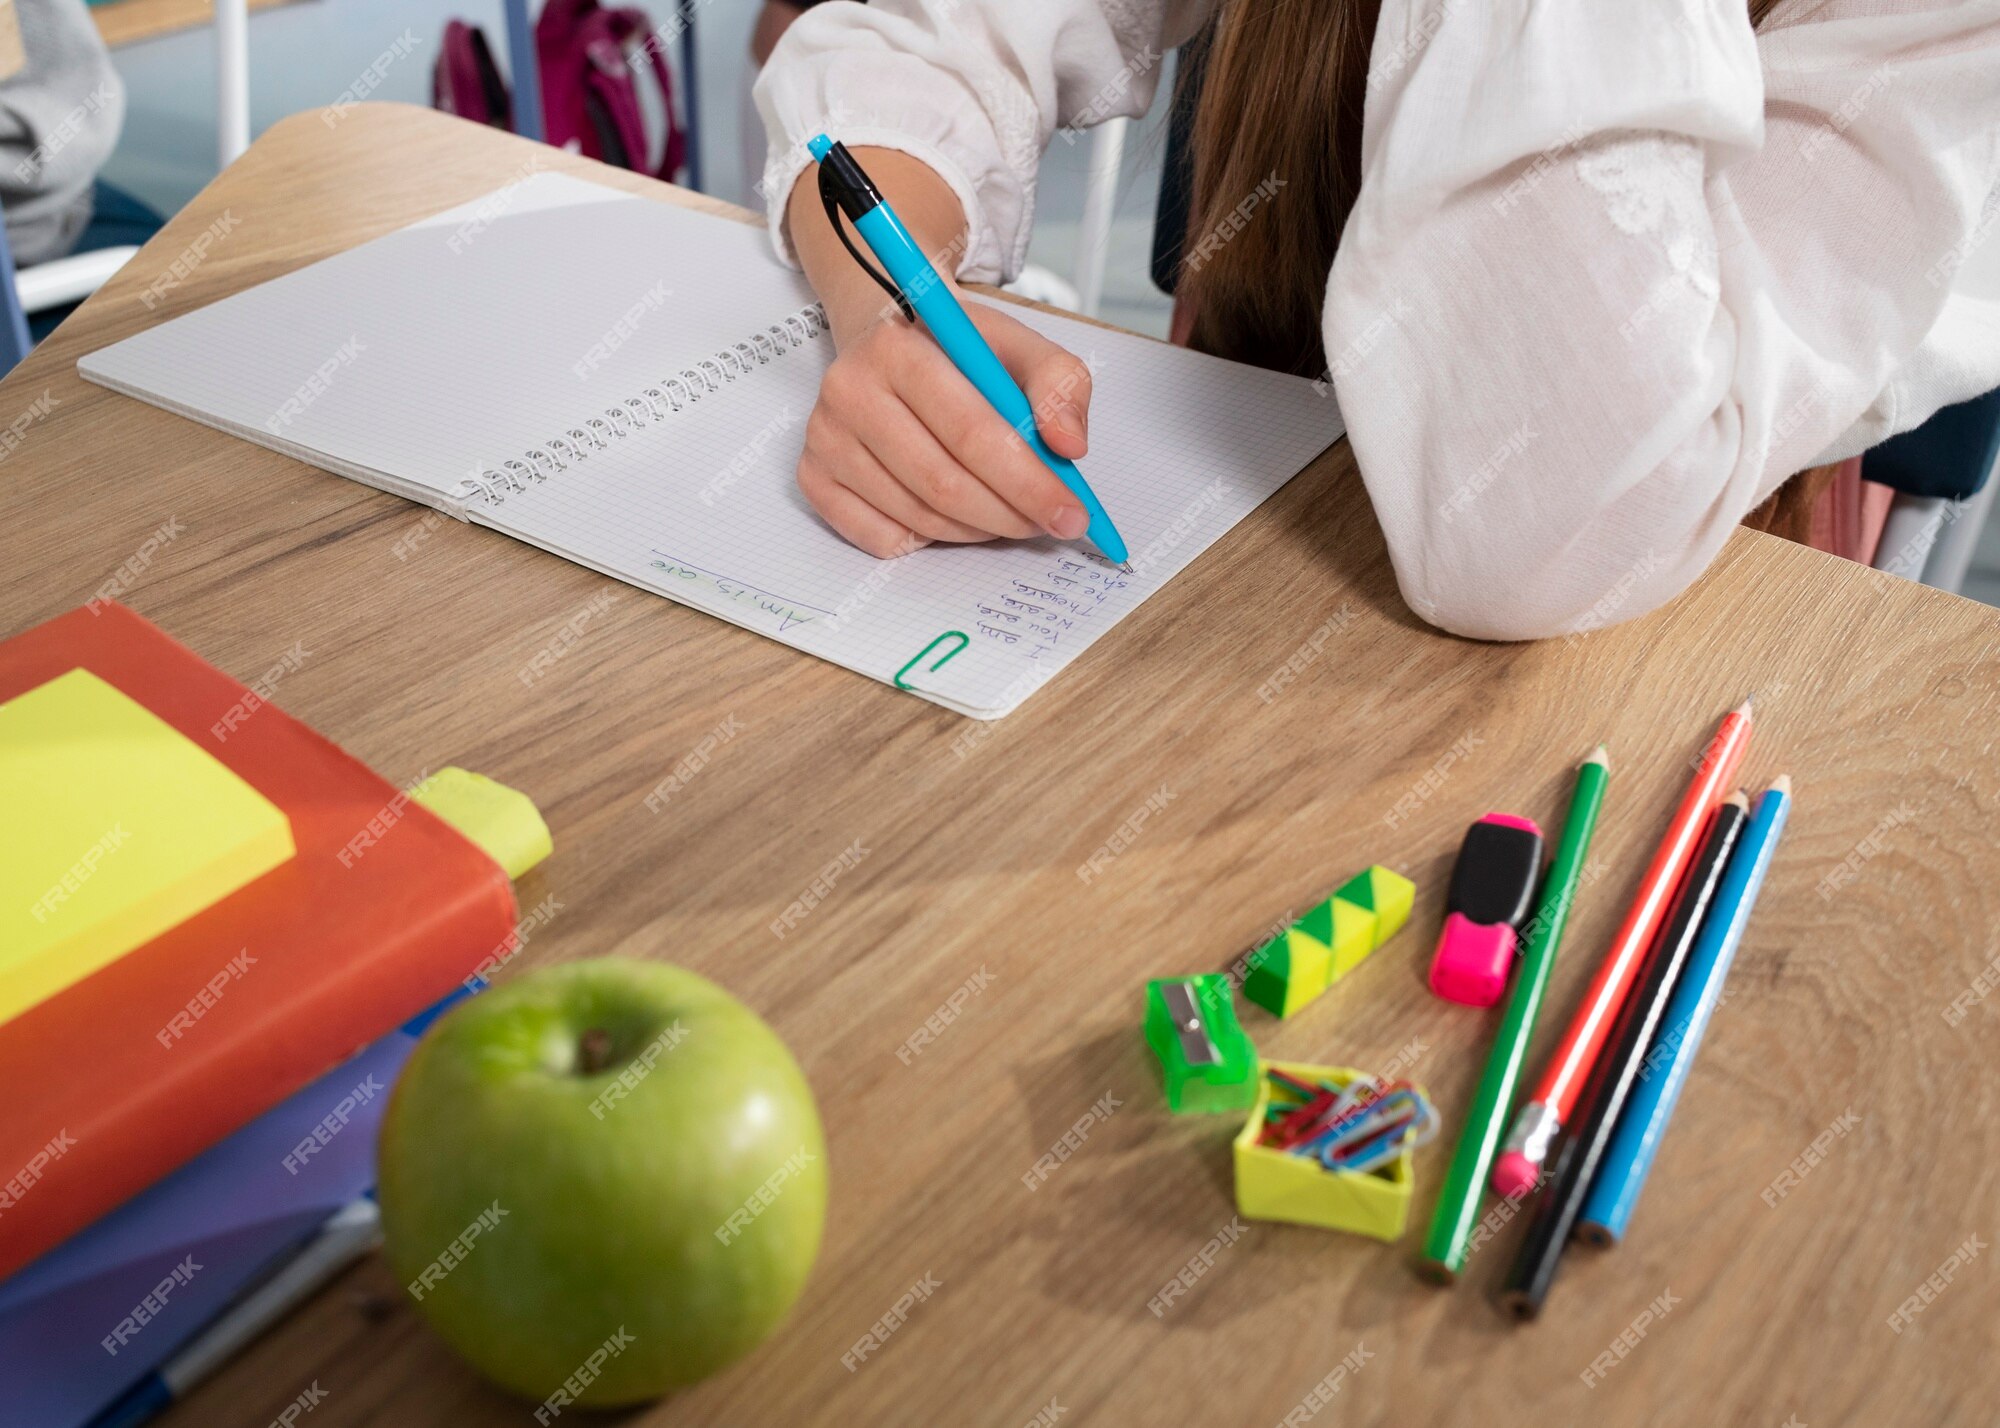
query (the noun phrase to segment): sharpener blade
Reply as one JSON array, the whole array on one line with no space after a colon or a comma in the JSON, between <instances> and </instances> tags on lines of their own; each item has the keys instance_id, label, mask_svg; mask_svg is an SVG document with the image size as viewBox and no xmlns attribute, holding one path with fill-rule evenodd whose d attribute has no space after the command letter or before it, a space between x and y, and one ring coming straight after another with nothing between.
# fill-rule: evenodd
<instances>
[{"instance_id":1,"label":"sharpener blade","mask_svg":"<svg viewBox=\"0 0 2000 1428\"><path fill-rule=\"evenodd\" d=\"M1193 987L1185 982L1166 985L1161 990L1163 1000L1177 1027L1183 1057L1189 1065L1210 1065L1220 1063L1220 1053L1206 1031Z\"/></svg>"}]
</instances>

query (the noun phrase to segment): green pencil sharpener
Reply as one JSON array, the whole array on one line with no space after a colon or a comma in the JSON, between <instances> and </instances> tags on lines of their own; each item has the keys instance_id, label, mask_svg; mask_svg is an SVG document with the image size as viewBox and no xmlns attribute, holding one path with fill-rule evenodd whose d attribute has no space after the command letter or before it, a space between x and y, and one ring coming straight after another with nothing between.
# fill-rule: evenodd
<instances>
[{"instance_id":1,"label":"green pencil sharpener","mask_svg":"<svg viewBox=\"0 0 2000 1428\"><path fill-rule=\"evenodd\" d=\"M1237 1021L1229 979L1222 974L1153 980L1147 984L1144 1035L1160 1061L1168 1106L1173 1113L1219 1113L1247 1109L1257 1100L1259 1090L1255 1049Z\"/></svg>"}]
</instances>

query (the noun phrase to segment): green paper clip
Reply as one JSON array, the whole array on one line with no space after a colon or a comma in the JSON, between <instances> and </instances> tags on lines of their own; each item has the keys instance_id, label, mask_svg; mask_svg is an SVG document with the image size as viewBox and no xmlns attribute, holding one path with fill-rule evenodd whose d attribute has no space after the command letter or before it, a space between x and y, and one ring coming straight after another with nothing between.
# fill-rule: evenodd
<instances>
[{"instance_id":1,"label":"green paper clip","mask_svg":"<svg viewBox=\"0 0 2000 1428\"><path fill-rule=\"evenodd\" d=\"M969 637L962 632L952 630L939 635L897 672L893 681L896 687L907 690L912 688L903 677L941 644L955 638L959 643L926 668L935 671L970 644Z\"/></svg>"},{"instance_id":2,"label":"green paper clip","mask_svg":"<svg viewBox=\"0 0 2000 1428\"><path fill-rule=\"evenodd\" d=\"M1258 1097L1255 1049L1237 1021L1228 977L1218 974L1149 981L1146 991L1145 1036L1161 1063L1167 1101L1171 1112L1215 1113L1247 1109Z\"/></svg>"}]
</instances>

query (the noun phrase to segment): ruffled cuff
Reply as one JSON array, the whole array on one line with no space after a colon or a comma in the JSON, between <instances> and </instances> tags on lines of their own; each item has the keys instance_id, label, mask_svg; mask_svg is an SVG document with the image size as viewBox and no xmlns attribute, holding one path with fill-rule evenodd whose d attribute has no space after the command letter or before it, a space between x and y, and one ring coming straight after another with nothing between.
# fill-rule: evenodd
<instances>
[{"instance_id":1,"label":"ruffled cuff","mask_svg":"<svg viewBox=\"0 0 2000 1428\"><path fill-rule=\"evenodd\" d=\"M781 141L771 116L766 115L767 132L772 141L759 191L765 199L768 229L775 253L786 265L800 266L788 229L788 201L797 180L813 162L805 144L815 135L825 132L850 148L865 147L885 148L905 153L930 167L945 181L959 201L966 218L968 238L954 266L954 276L964 280L996 283L1015 275L1024 255L1004 253L988 219L976 186L963 167L938 144L893 126L828 117Z\"/></svg>"}]
</instances>

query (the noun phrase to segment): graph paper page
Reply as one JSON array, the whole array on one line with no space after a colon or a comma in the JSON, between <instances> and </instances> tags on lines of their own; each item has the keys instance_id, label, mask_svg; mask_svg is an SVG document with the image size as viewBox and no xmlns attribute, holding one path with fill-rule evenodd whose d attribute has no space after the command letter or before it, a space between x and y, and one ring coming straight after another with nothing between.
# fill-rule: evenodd
<instances>
[{"instance_id":1,"label":"graph paper page","mask_svg":"<svg viewBox=\"0 0 2000 1428\"><path fill-rule=\"evenodd\" d=\"M793 480L806 423L833 345L801 316L813 299L801 276L775 263L759 230L562 176L543 174L140 334L80 362L84 376L340 473L444 508L668 598L982 718L1010 712L1341 435L1338 409L1314 384L1019 307L1009 311L1085 359L1093 370L1090 455L1080 464L1127 540L1134 570L1121 572L1081 546L1044 539L928 548L882 563L844 543L807 505Z\"/></svg>"}]
</instances>

